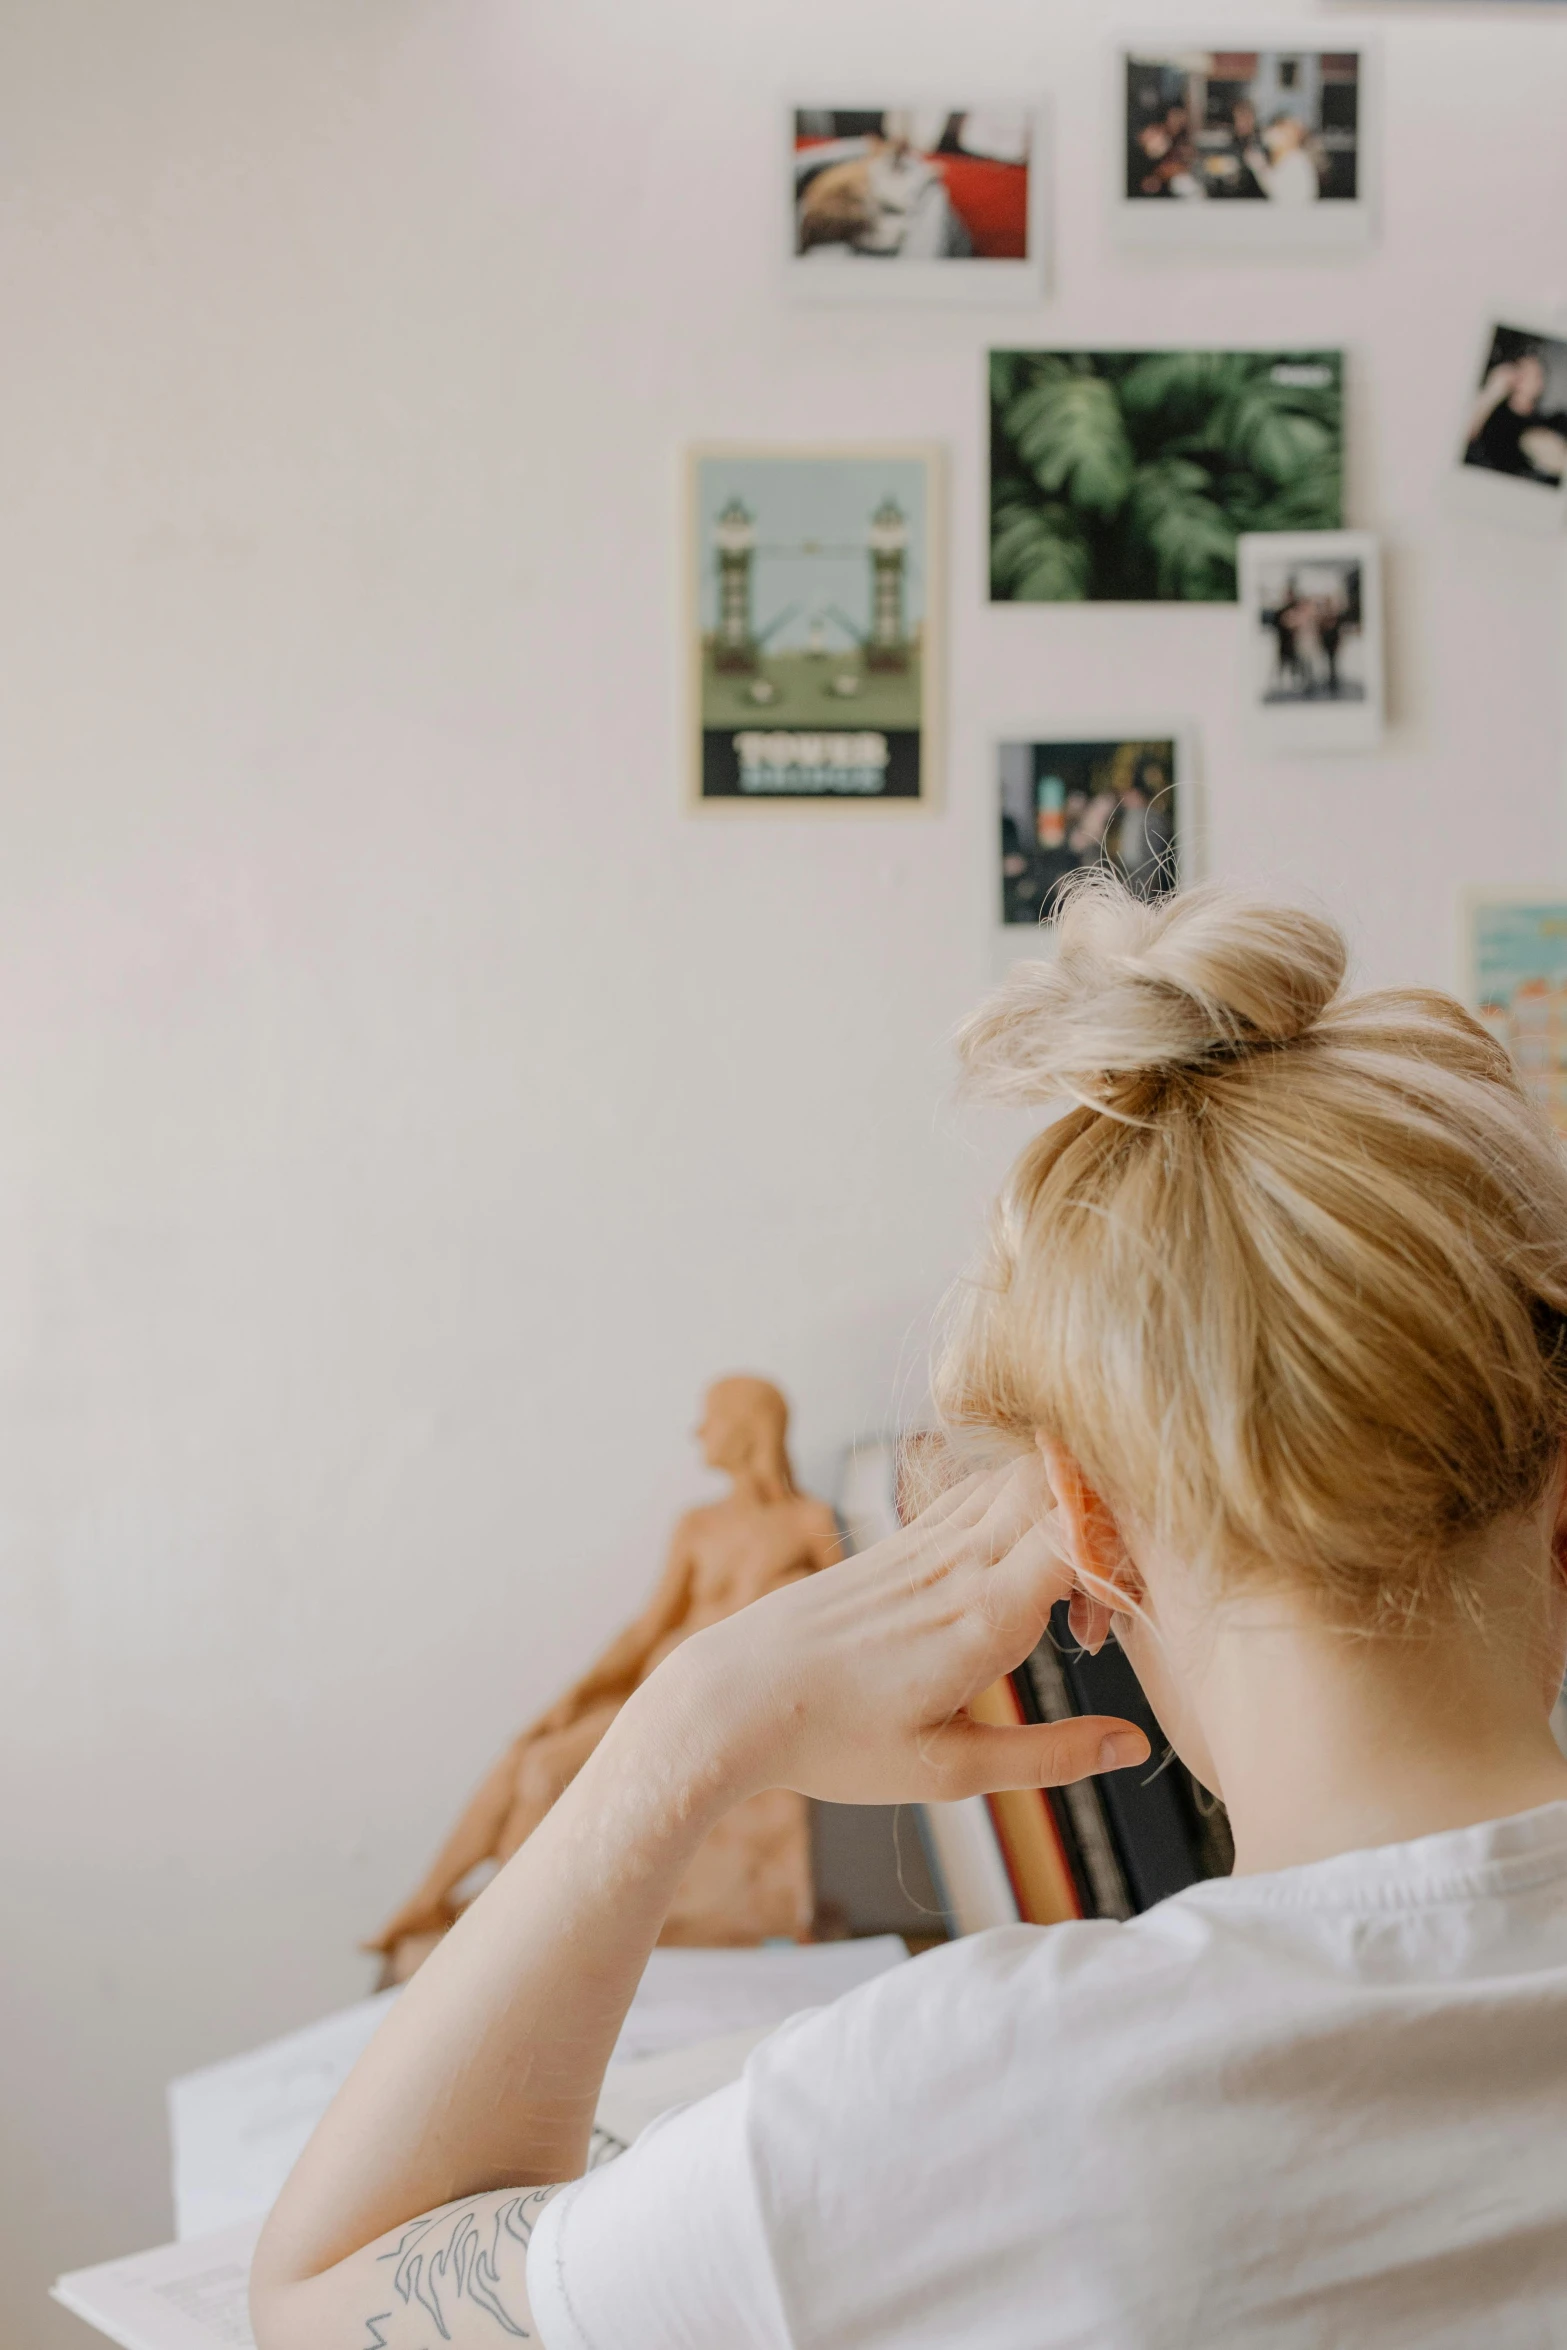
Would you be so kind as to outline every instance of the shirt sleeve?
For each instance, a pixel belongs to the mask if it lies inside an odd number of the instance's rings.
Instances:
[[[653,2123],[629,2152],[564,2189],[547,2206],[528,2247],[528,2294],[543,2350],[709,2350],[789,2350],[789,2338],[757,2196],[746,2137],[747,2086],[743,2080]]]

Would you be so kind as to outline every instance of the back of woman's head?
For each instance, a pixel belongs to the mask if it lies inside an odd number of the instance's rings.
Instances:
[[[1228,1587],[1277,1582],[1310,1592],[1334,1622],[1382,1629],[1475,1609],[1474,1537],[1543,1496],[1567,1422],[1567,1166],[1503,1051],[1455,1001],[1429,990],[1344,994],[1345,944],[1321,917],[1208,887],[1147,905],[1101,873],[1070,894],[1057,922],[1056,957],[1021,965],[961,1033],[961,1052],[978,1089],[1019,1104],[1071,1103],[1022,1153],[996,1206],[990,1262],[964,1295],[937,1382],[948,1425],[1029,1441],[1040,1431],[1074,1456],[1112,1507]]]

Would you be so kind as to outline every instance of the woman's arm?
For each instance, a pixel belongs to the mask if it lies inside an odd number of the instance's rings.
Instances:
[[[524,2282],[527,2237],[548,2185],[581,2174],[603,2071],[675,1887],[707,1830],[732,1804],[765,1787],[784,1785],[827,1800],[876,1803],[947,1799],[1006,1786],[1059,1783],[1143,1758],[1148,1743],[1132,1725],[1100,1717],[1022,1728],[980,1726],[966,1714],[967,1701],[1027,1655],[1072,1579],[1050,1536],[1042,1468],[1033,1461],[999,1478],[968,1481],[904,1533],[841,1565],[787,1586],[686,1642],[634,1693],[570,1788],[416,1975],[315,2133],[266,2226],[253,2267],[253,2312],[259,2350],[427,2350],[432,2338],[466,2350],[530,2331]]]
[[[415,1891],[362,1947],[389,1955],[404,1936],[447,1926],[454,1890],[475,1867],[495,1854],[507,1821],[517,1800],[518,1775],[526,1750],[541,1735],[571,1726],[591,1704],[610,1694],[620,1699],[631,1688],[657,1641],[678,1623],[688,1607],[692,1567],[688,1523],[683,1518],[676,1530],[665,1571],[648,1606],[550,1710],[524,1730],[488,1772]]]
[[[513,2322],[526,2324],[522,2277],[527,2235],[539,2202],[525,2191],[581,2175],[603,2071],[674,1890],[699,1842],[727,1804],[704,1740],[692,1730],[685,1693],[660,1676],[635,1696],[554,1808],[415,1976],[307,2147],[269,2221],[253,2266],[253,2312],[260,2350],[368,2350],[379,2324],[390,2349],[425,2347],[418,2323],[434,2290],[450,2341],[489,2340],[499,2320],[463,2279],[495,2269],[489,2297]],[[419,2263],[411,2305],[398,2298],[412,2259]],[[454,2205],[406,2244],[409,2223]]]

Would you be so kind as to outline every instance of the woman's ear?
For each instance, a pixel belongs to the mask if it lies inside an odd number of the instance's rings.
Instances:
[[[1093,1654],[1102,1647],[1115,1612],[1136,1613],[1141,1583],[1112,1511],[1088,1481],[1074,1457],[1040,1433],[1035,1438],[1060,1515],[1064,1551],[1080,1581],[1070,1600],[1069,1621],[1073,1637]]]

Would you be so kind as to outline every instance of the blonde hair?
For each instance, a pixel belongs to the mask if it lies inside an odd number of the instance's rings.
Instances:
[[[960,1032],[960,1051],[975,1088],[1013,1104],[1071,1103],[1015,1163],[995,1210],[987,1264],[962,1293],[936,1385],[947,1427],[1028,1444],[1040,1430],[1071,1453],[1113,1508],[1231,1587],[1272,1581],[1310,1592],[1333,1622],[1374,1631],[1477,1611],[1470,1538],[1543,1497],[1567,1420],[1567,1164],[1504,1051],[1454,1000],[1428,989],[1344,994],[1345,945],[1322,917],[1209,887],[1148,904],[1100,872],[1067,894],[1054,960],[1022,964]]]

